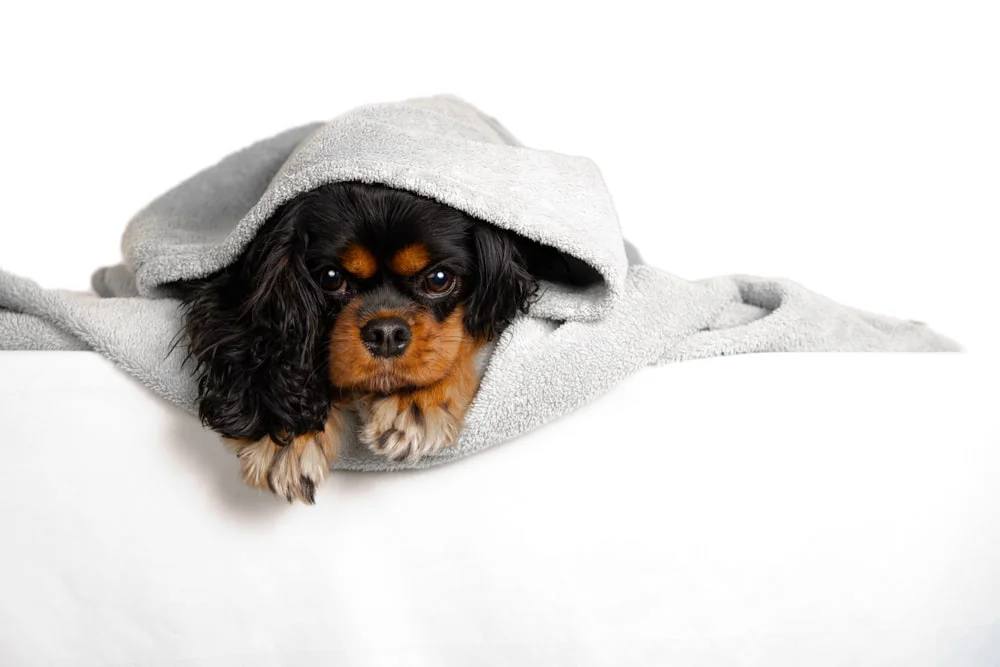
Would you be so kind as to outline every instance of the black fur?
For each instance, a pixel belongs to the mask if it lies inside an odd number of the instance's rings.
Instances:
[[[323,427],[333,393],[327,376],[324,340],[326,317],[323,295],[304,264],[305,237],[299,221],[302,211],[301,202],[292,202],[276,214],[236,263],[204,280],[185,286],[182,297],[185,304],[184,323],[188,338],[188,353],[197,366],[201,422],[227,437],[257,439],[267,435],[284,444],[296,435]]]
[[[497,336],[518,314],[526,311],[542,277],[577,282],[595,279],[593,270],[552,250],[516,237],[433,200],[384,186],[344,183],[323,186],[286,203],[263,227],[235,264],[206,278],[176,286],[184,306],[184,324],[189,356],[197,366],[201,422],[228,438],[257,439],[267,435],[284,444],[294,436],[321,429],[336,391],[331,385],[328,370],[329,332],[337,312],[352,298],[412,300],[429,309],[440,321],[460,303],[466,305],[465,327],[470,333],[489,339]],[[318,276],[348,244],[357,242],[389,253],[414,242],[424,243],[458,279],[454,293],[445,298],[429,298],[400,277],[378,275],[366,280],[351,280],[345,294],[330,294],[321,290]]]
[[[472,233],[477,261],[475,284],[468,302],[465,326],[471,332],[489,339],[495,338],[518,314],[526,311],[538,288],[538,283],[529,271],[525,260],[511,235],[501,233],[491,225],[479,224],[474,227]]]

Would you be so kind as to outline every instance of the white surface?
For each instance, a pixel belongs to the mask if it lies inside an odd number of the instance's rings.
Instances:
[[[715,359],[646,370],[583,411],[517,441],[443,468],[399,475],[336,473],[320,491],[315,507],[289,506],[241,487],[234,458],[192,419],[163,404],[98,356],[88,353],[1,353],[0,413],[6,429],[1,471],[0,665],[459,665],[669,665],[1000,665],[1000,433],[994,369],[973,355],[766,355]]]
[[[118,241],[127,218],[156,195],[238,147],[298,123],[330,117],[358,104],[443,92],[458,93],[503,120],[519,138],[534,146],[591,156],[603,168],[625,229],[653,264],[692,279],[733,272],[787,276],[850,306],[925,321],[977,351],[994,350],[1000,323],[996,300],[1000,165],[1000,3],[991,0],[928,2],[905,0],[649,2],[440,2],[321,2],[239,3],[202,0],[134,3],[8,2],[0,14],[0,179],[4,195],[0,223],[0,267],[56,287],[85,288],[94,266],[119,260]]]

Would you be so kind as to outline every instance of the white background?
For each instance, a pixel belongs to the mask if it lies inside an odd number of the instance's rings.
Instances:
[[[787,276],[847,304],[927,322],[979,352],[997,344],[996,227],[1000,214],[1000,24],[996,2],[921,2],[477,3],[281,2],[259,7],[199,2],[141,3],[7,3],[0,16],[1,267],[53,286],[86,289],[92,268],[118,260],[118,238],[129,217],[152,197],[233,150],[299,122],[329,118],[357,104],[444,92],[459,94],[499,118],[528,145],[591,156],[601,165],[615,197],[624,230],[652,263],[688,278],[736,272]]]
[[[581,413],[460,464],[405,476],[333,474],[314,507],[289,506],[243,489],[233,457],[187,415],[144,392],[100,357],[31,354],[0,366],[0,420],[10,427],[0,485],[7,548],[0,557],[0,664],[274,665],[303,655],[317,664],[399,664],[417,648],[430,664],[476,665],[491,664],[556,664],[575,648],[581,664],[811,664],[959,665],[994,656],[998,582],[996,385],[973,357],[874,355],[757,355],[686,363],[639,374]],[[626,232],[653,264],[690,278],[733,272],[788,276],[851,306],[924,320],[979,352],[997,347],[996,228],[1000,213],[1000,4],[993,2],[776,2],[403,4],[354,0],[248,6],[176,2],[122,4],[9,2],[0,11],[0,266],[53,287],[86,288],[92,268],[119,260],[118,239],[129,216],[160,192],[235,149],[298,123],[331,117],[355,105],[449,91],[495,115],[528,145],[587,155],[602,165]],[[621,423],[653,436],[626,450]],[[680,406],[660,422],[647,419],[663,405]],[[48,397],[57,392],[63,407],[56,420]]]

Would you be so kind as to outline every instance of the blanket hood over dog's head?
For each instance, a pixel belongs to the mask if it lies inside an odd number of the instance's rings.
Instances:
[[[601,278],[587,290],[546,283],[530,314],[556,320],[591,320],[599,318],[612,305],[625,279],[628,261],[616,213],[598,167],[589,159],[522,147],[500,123],[456,97],[440,96],[358,108],[324,124],[304,125],[253,145],[201,172],[154,201],[131,220],[123,240],[124,261],[134,273],[134,288],[140,296],[154,296],[171,282],[202,277],[231,264],[278,207],[298,195],[330,182],[355,181],[382,184],[430,197],[497,226],[568,254],[593,268]],[[98,293],[122,292],[110,285],[116,277],[100,270],[92,281]]]

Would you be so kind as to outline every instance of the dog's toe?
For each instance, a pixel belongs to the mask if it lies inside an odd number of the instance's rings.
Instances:
[[[268,437],[253,441],[229,441],[230,445],[235,449],[240,462],[242,478],[246,484],[254,488],[265,489],[269,487],[268,480],[269,472],[275,459],[281,448]]]

